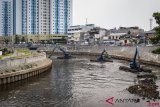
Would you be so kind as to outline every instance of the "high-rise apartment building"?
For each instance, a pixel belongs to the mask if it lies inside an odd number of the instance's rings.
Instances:
[[[26,34],[31,34],[36,35],[41,34],[39,35],[46,34],[67,34],[68,27],[71,25],[72,25],[72,0],[0,0],[0,36],[2,35],[9,36],[7,35]]]
[[[39,0],[22,0],[22,34],[39,34]]]
[[[13,8],[12,10],[13,6],[13,1],[11,0],[0,0],[0,35],[5,36],[13,35]]]
[[[39,0],[39,33],[42,34],[50,34],[50,0]]]
[[[51,17],[50,22],[51,20],[51,26],[50,30],[51,34],[60,33],[60,34],[67,33],[68,28],[71,24],[72,26],[72,0],[51,0],[51,4],[50,7],[51,5],[50,9],[51,7],[50,11],[51,9],[50,13]]]
[[[13,34],[19,34],[17,35],[22,34],[22,0],[12,0],[13,2]]]

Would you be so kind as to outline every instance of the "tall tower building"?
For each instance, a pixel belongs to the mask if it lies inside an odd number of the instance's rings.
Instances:
[[[22,0],[22,8],[23,6],[22,11],[22,34],[27,34],[27,0]]]
[[[13,0],[0,0],[0,36],[8,36],[13,35]]]
[[[71,25],[72,25],[72,0],[50,0],[51,4],[50,2],[50,9],[51,7],[50,12],[50,33],[53,34],[66,34],[67,32],[68,27]]]
[[[34,35],[40,34],[38,35],[55,34],[67,34],[68,27],[72,25],[72,0],[0,0],[0,35],[13,35],[20,34],[18,35],[25,34],[30,34]]]
[[[50,34],[50,0],[39,0],[39,33],[42,34]]]
[[[22,0],[22,34],[39,34],[39,0]]]
[[[13,34],[16,35],[21,35],[22,33],[22,0],[13,0]]]
[[[152,25],[153,21],[152,17],[150,20],[149,18],[150,24],[150,30],[152,30]]]

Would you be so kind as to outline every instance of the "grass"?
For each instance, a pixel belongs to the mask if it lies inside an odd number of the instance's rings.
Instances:
[[[11,54],[7,54],[0,56],[0,59],[5,58],[5,57],[13,55],[14,54],[9,53]]]
[[[2,59],[8,56],[12,56],[13,57],[10,58],[22,58],[32,56],[38,55],[35,53],[33,53],[27,49],[17,49],[16,52],[21,53],[23,54],[17,56],[13,56],[12,55],[14,54],[8,54],[0,56],[0,59]]]
[[[27,57],[32,55],[31,52],[30,54],[26,54],[17,56],[11,57],[14,58],[22,58]]]
[[[29,50],[25,49],[17,49],[19,50],[15,50],[19,53],[25,53],[22,55],[12,57],[14,58],[21,58],[31,56],[32,54]]]
[[[25,53],[22,55],[11,57],[14,58],[20,58],[32,56],[37,54],[33,53],[30,51],[26,49],[17,49],[19,50],[15,50],[19,53]]]
[[[15,50],[18,52],[27,54],[31,52],[30,51],[26,49],[17,49],[19,50]]]

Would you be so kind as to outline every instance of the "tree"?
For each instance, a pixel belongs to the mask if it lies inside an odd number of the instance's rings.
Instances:
[[[154,13],[153,14],[154,19],[155,17],[156,22],[158,25],[158,26],[154,28],[155,32],[156,32],[156,36],[150,40],[153,42],[151,43],[155,44],[160,43],[160,13],[158,12]]]
[[[130,35],[131,33],[131,31],[127,31],[129,32],[126,34]]]
[[[15,37],[15,43],[18,44],[20,42],[20,38],[17,34]]]
[[[22,37],[21,42],[26,42],[26,41],[25,37]]]
[[[4,41],[6,45],[7,44],[9,43],[9,39],[6,38]]]
[[[33,39],[29,39],[31,40],[28,42],[33,43]]]

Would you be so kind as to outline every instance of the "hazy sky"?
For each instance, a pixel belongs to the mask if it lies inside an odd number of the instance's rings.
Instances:
[[[152,16],[153,12],[160,12],[160,0],[73,0],[73,25],[84,24],[85,24],[86,20],[86,18],[88,19],[88,23],[92,23],[97,25],[98,26],[103,27],[108,29],[116,27],[125,26],[138,26],[146,30],[149,30],[149,19],[153,17]],[[153,21],[153,26],[156,26],[155,21]]]

